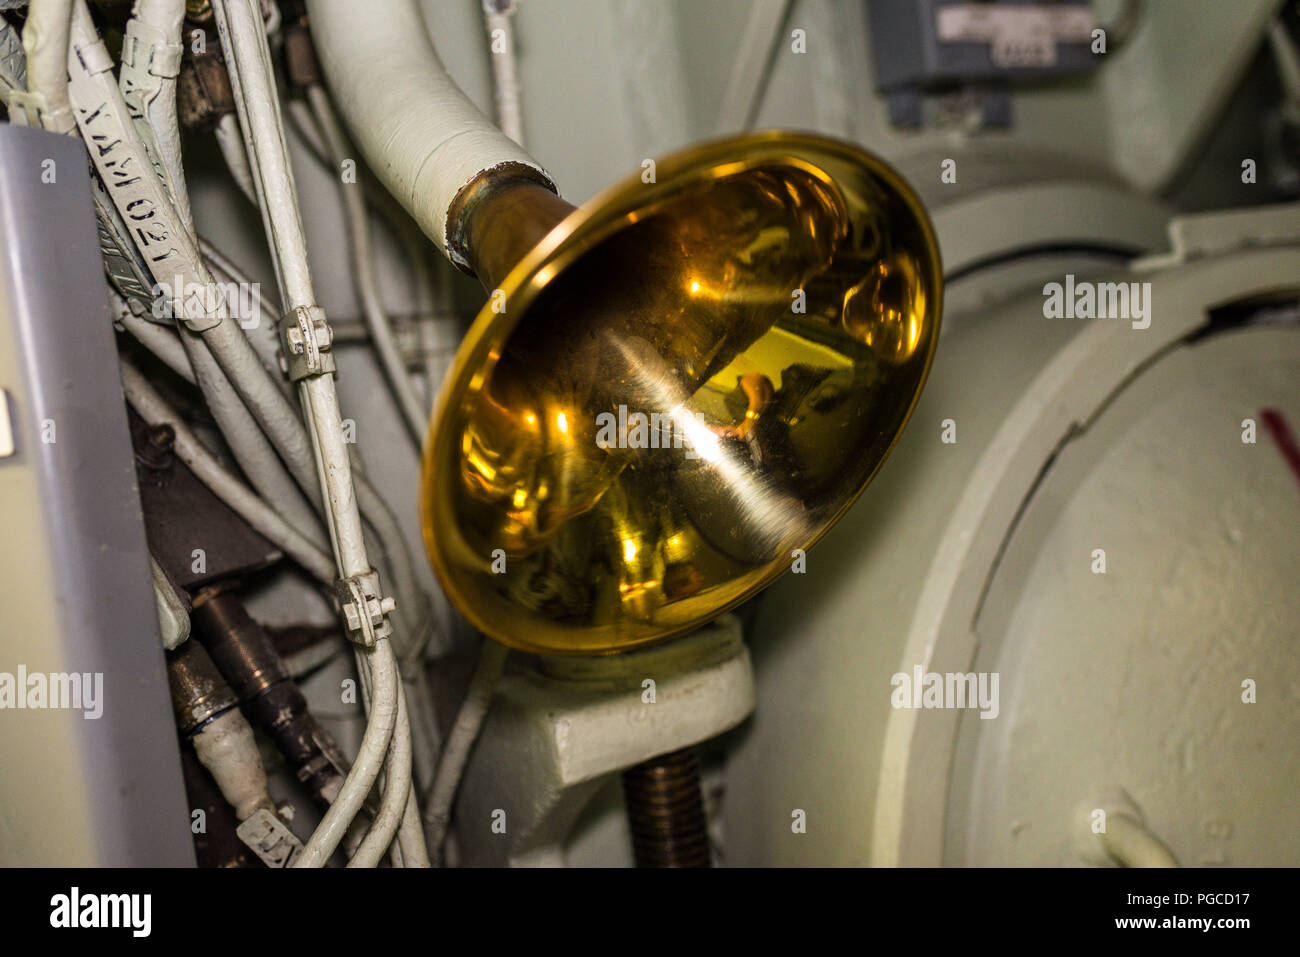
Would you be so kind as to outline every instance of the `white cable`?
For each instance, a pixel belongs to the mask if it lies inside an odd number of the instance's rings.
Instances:
[[[16,119],[59,133],[70,133],[76,128],[69,97],[66,63],[68,53],[73,0],[32,0],[22,34],[23,45],[26,53],[27,93],[10,92],[8,102],[11,121]]]
[[[137,126],[152,134],[156,155],[181,220],[192,231],[192,218],[182,170],[180,137],[177,116],[176,79],[179,73],[183,47],[181,42],[182,24],[185,13],[185,0],[137,0],[124,32],[119,77],[119,85]]]
[[[125,225],[110,201],[98,177],[91,177],[91,185],[102,254],[110,283],[140,309],[147,309],[152,298],[144,264],[128,235]],[[22,101],[27,95],[26,55],[20,35],[6,22],[0,21],[0,95],[10,109],[10,121],[20,123],[27,119]],[[75,121],[61,132],[76,135],[77,129]]]
[[[213,7],[221,36],[266,230],[270,238],[283,307],[316,309],[307,252],[271,69],[264,27],[249,0],[214,0]],[[358,579],[371,574],[349,456],[342,437],[342,424],[334,381],[331,375],[309,375],[298,384],[305,418],[314,438],[313,445],[339,572],[343,579]],[[377,778],[401,711],[398,667],[388,638],[378,638],[368,654],[374,696],[360,753],[339,794],[296,863],[303,867],[322,866],[343,836]],[[410,754],[406,752],[404,774],[410,775]],[[369,617],[369,608],[358,608],[359,615]]]
[[[417,449],[421,448],[426,422],[423,407],[416,394],[396,341],[380,295],[367,210],[361,187],[358,182],[345,182],[337,172],[348,158],[345,138],[325,91],[318,83],[306,88],[307,97],[335,165],[335,176],[341,187],[356,282],[371,340],[392,393]]]
[[[125,34],[119,86],[145,149],[150,152],[192,244],[198,242],[190,211],[188,191],[181,161],[180,134],[176,108],[176,83],[182,50],[181,34],[185,8],[184,0],[138,0]],[[182,328],[179,341],[190,356],[207,403],[234,452],[261,495],[276,508],[287,521],[319,546],[327,541],[312,506],[286,472],[251,411],[243,404],[212,349],[212,336],[205,340]],[[231,295],[232,281],[222,283],[226,314],[238,321],[241,330],[254,329],[253,343],[267,345],[267,337],[275,338],[274,312],[265,310],[260,294],[249,315],[237,314],[240,294]],[[276,358],[259,353],[267,379],[287,394],[284,379],[276,374]],[[245,350],[236,349],[235,366],[247,365]],[[256,288],[244,279],[239,289],[246,290]],[[209,282],[223,279],[208,269]],[[199,245],[205,269],[208,258]],[[227,319],[226,330],[234,330]],[[272,321],[262,322],[265,313]]]
[[[244,304],[228,301],[228,305],[236,314],[267,374],[288,399],[293,399],[292,385],[280,370],[281,348],[276,325],[280,312],[278,306],[262,291],[261,284],[253,282],[250,276],[213,244],[202,236],[197,236],[198,244],[206,265],[215,280],[228,287],[235,286],[248,292],[250,309],[247,315],[237,309]]]
[[[256,206],[257,201],[253,176],[236,115],[231,112],[222,116],[217,122],[214,133],[224,160],[235,183],[248,199]]]
[[[95,145],[89,150],[112,205],[135,225],[143,259],[156,284],[154,290],[180,320],[180,339],[211,412],[247,477],[286,520],[310,537],[321,538],[311,510],[261,432],[267,426],[248,396],[260,394],[247,387],[238,390],[248,408],[244,408],[226,381],[237,386],[248,379],[249,363],[262,371],[241,329],[229,318],[223,294],[204,266],[188,226],[182,222],[151,153],[152,140],[129,120],[128,110],[112,71],[112,59],[96,31],[83,0],[77,0],[73,9],[70,47],[66,56],[70,95],[84,140]],[[307,472],[303,490],[313,495],[315,475]],[[195,339],[196,332],[205,333],[202,344]]]
[[[408,786],[408,798],[397,832],[397,840],[389,844],[389,851],[394,867],[430,867],[419,817],[419,809],[413,780]],[[365,838],[365,831],[376,813],[367,804],[341,843],[350,862]],[[370,706],[371,680],[366,659],[358,655],[358,673],[363,703],[367,710]],[[386,764],[393,763],[392,746]],[[398,729],[402,725],[399,717]],[[364,823],[367,827],[358,827]]]
[[[315,543],[328,547],[328,540],[314,504],[305,497],[301,482],[285,465],[258,419],[232,384],[221,364],[209,347],[209,341],[182,327],[178,336],[188,355],[206,404],[241,468],[262,497],[273,506],[290,524]]]
[[[428,394],[425,398],[426,412],[420,417],[427,424],[427,413],[432,411],[437,387],[459,339],[450,302],[448,282],[443,282],[435,289],[431,273],[435,264],[428,256],[427,239],[405,210],[386,189],[360,168],[357,175],[365,200],[383,216],[403,248],[413,279],[413,295],[415,310],[421,325],[420,340]],[[289,99],[284,104],[290,127],[310,156],[331,175],[337,174],[337,165],[331,160],[312,108],[302,99]],[[444,619],[451,613],[448,605],[440,614]],[[439,596],[439,604],[446,605],[445,599]],[[440,316],[434,316],[435,309],[440,309]]]
[[[154,144],[130,121],[128,108],[113,75],[113,59],[98,34],[83,0],[76,0],[73,9],[70,47],[66,54],[69,94],[84,141],[114,205],[132,224],[148,271],[173,306],[173,314],[198,332],[222,322],[225,303],[212,296],[214,291],[185,223],[177,212],[166,184],[155,172],[161,166],[154,154]]]
[[[369,672],[373,694],[371,698],[367,725],[357,757],[338,795],[292,866],[296,868],[323,867],[333,853],[359,811],[382,766],[398,717],[399,684],[396,661],[388,642],[383,639],[369,654]]]
[[[435,405],[437,390],[459,339],[451,302],[449,276],[435,286],[432,277],[433,263],[428,256],[427,239],[404,209],[387,190],[373,181],[371,177],[363,175],[360,181],[366,200],[384,216],[403,247],[414,282],[414,301],[420,324],[419,336],[426,382],[425,408],[431,413]],[[290,100],[285,104],[290,125],[309,154],[326,170],[334,171],[310,108],[301,100]]]
[[[276,503],[274,509],[289,526],[318,548],[326,542],[313,513],[300,494],[252,417],[234,395],[219,368],[196,336],[185,332],[180,333],[132,314],[124,301],[116,292],[111,292],[115,322],[178,375],[192,384],[200,383],[194,369],[195,363],[203,370],[205,381],[201,391],[223,437],[263,501]]]
[[[149,151],[149,143],[128,119],[127,108],[112,72],[112,59],[98,35],[83,0],[77,0],[73,10],[71,46],[67,58],[70,79],[69,92],[84,140],[95,145],[89,151],[115,207],[136,224],[145,262],[176,317],[188,331],[201,333],[208,349],[257,422],[283,456],[294,478],[310,501],[318,500],[317,480],[296,413],[261,365],[241,328],[230,318],[222,290],[213,282],[187,226],[180,219],[166,186],[155,173],[156,165]],[[224,394],[182,334],[199,382],[208,384],[207,397],[219,405]],[[268,498],[283,507],[280,497],[267,489]]]
[[[412,706],[413,778],[418,794],[424,794],[431,787],[436,768],[436,760],[441,748],[441,739],[434,711],[432,693],[422,658],[417,658],[408,665],[403,663],[403,679],[408,685],[408,704]]]
[[[127,332],[176,374],[191,384],[196,384],[195,376],[188,357],[175,331],[164,326],[144,319],[132,313],[126,300],[114,289],[109,287],[110,311],[114,323]]]
[[[504,134],[522,146],[524,139],[517,57],[513,30],[514,0],[483,0],[482,4],[489,41],[489,49],[497,123]]]
[[[363,519],[374,531],[392,577],[393,588],[399,599],[398,615],[408,624],[399,653],[404,663],[426,645],[429,624],[424,611],[427,601],[416,578],[410,553],[396,517],[387,503],[362,474],[354,472],[353,478]],[[200,237],[199,246],[214,277],[224,282],[236,282],[244,288],[254,288],[247,275],[212,244]],[[260,322],[251,332],[250,340],[261,358],[264,369],[278,362],[279,342],[272,322]],[[262,316],[277,314],[276,307],[256,288],[255,302]]]
[[[408,785],[408,793],[397,837],[397,848],[400,853],[401,867],[426,868],[433,866],[429,856],[419,810],[418,793],[415,782],[412,778]]]
[[[234,97],[239,108],[240,126],[250,164],[280,288],[282,305],[288,310],[300,306],[316,306],[293,173],[289,161],[265,37],[259,16],[245,0],[220,0],[213,4]]]
[[[468,264],[447,214],[460,189],[488,169],[511,164],[529,167],[545,178],[539,167],[522,149],[497,130],[473,107],[445,73],[426,35],[417,7],[411,0],[394,4],[382,18],[356,18],[346,4],[308,0],[309,19],[319,58],[333,94],[369,164],[422,228],[459,266]],[[505,652],[488,645],[440,761],[426,814],[431,855],[439,862],[454,795],[503,666]]]
[[[399,600],[397,615],[407,623],[407,630],[394,640],[399,644],[397,651],[403,663],[408,664],[416,660],[433,632],[433,623],[428,614],[428,600],[417,581],[410,553],[396,517],[387,503],[361,473],[355,471],[353,478],[357,500],[362,514],[377,536],[393,578],[392,586]],[[213,249],[204,246],[205,254],[223,270],[236,279],[243,279],[242,275]],[[449,615],[444,598],[441,603],[443,619]],[[289,110],[305,105],[290,100]],[[415,713],[421,714],[424,706],[418,706]],[[246,150],[251,153],[251,145],[246,142]],[[287,450],[277,445],[283,455]]]
[[[291,408],[279,406],[279,395],[243,335],[228,318],[223,303],[188,302],[185,297],[188,288],[211,289],[211,280],[161,180],[153,174],[155,163],[147,150],[148,142],[125,124],[126,109],[119,89],[112,82],[112,63],[82,3],[74,8],[74,37],[79,43],[68,55],[69,70],[90,108],[84,112],[92,120],[100,118],[121,135],[109,141],[118,148],[113,157],[119,171],[126,162],[138,174],[128,180],[107,176],[109,163],[100,149],[92,149],[106,182],[120,188],[111,196],[116,204],[139,213],[142,206],[148,210],[155,233],[149,238],[166,253],[168,262],[150,261],[155,280],[174,275],[178,310],[204,337],[213,354],[264,430],[273,436],[300,480],[313,477],[303,475],[305,437],[291,429],[296,422]],[[322,854],[327,858],[368,792],[392,733],[392,722],[387,717],[397,689],[395,664],[386,640],[381,640],[372,654],[382,678],[361,754],[332,811],[331,827],[323,827],[313,853],[302,857],[305,867]],[[330,389],[302,388],[309,418],[342,445],[337,404]],[[293,537],[297,534],[272,511],[257,517],[285,538],[285,550],[319,575],[322,569]],[[331,520],[339,510],[339,473],[322,465],[316,476],[330,492]],[[226,485],[225,490],[253,515],[262,503],[246,487]],[[341,546],[336,522],[330,522],[339,565],[347,566],[347,553],[363,549],[359,536]],[[196,376],[202,382],[201,351],[188,350]],[[99,125],[82,133],[98,145],[105,142]],[[347,502],[355,511],[349,482]],[[331,568],[325,580],[334,578]]]
[[[150,155],[150,144],[127,119],[127,108],[112,75],[112,60],[99,37],[82,0],[77,0],[73,15],[72,36],[73,50],[69,53],[70,90],[84,138],[97,145],[90,151],[115,205],[136,223],[147,217],[148,230],[136,232],[148,241],[143,253],[155,281],[170,294],[175,314],[188,329],[200,333],[222,372],[280,455],[309,502],[319,502],[319,483],[309,444],[296,410],[261,363],[245,335],[231,317],[222,289],[214,283],[187,225],[182,223],[164,183],[152,172],[157,165]],[[201,383],[205,377],[192,352],[190,358]],[[267,495],[279,504],[279,495]],[[122,169],[135,175],[121,176]]]
[[[98,125],[82,132],[97,143],[110,142],[118,147],[112,158],[119,166],[125,162],[140,173],[128,181],[106,177],[106,181],[117,187],[113,200],[138,214],[142,206],[148,209],[154,227],[162,233],[151,236],[170,256],[168,263],[151,262],[156,278],[169,275],[165,270],[174,268],[178,295],[194,284],[201,289],[210,288],[210,279],[160,180],[154,174],[144,140],[123,121],[126,112],[119,89],[112,83],[111,62],[82,4],[74,12],[74,30],[80,42],[74,54],[69,56],[69,68],[88,105],[87,116],[109,124],[116,138],[105,140]],[[219,302],[214,307],[186,302],[182,309],[187,318],[197,320],[213,353],[263,428],[272,437],[305,488],[318,476],[303,472],[307,461],[304,436],[290,406],[278,404],[276,391],[241,331],[233,326]],[[334,429],[334,435],[341,445],[336,401],[331,409],[320,404],[307,388],[308,407],[314,419],[325,422],[324,430]],[[197,351],[190,350],[190,360],[200,381],[205,377]],[[353,775],[362,800],[372,782]],[[90,151],[105,163],[103,150]],[[383,738],[381,751],[387,747],[387,736]],[[328,469],[318,473],[331,477]]]
[[[324,584],[332,586],[335,578],[333,562],[327,554],[304,537],[287,523],[251,489],[224,468],[194,434],[180,417],[153,388],[139,371],[124,360],[120,368],[127,401],[148,424],[169,424],[175,433],[174,447],[177,457],[227,505],[273,544]]]
[[[427,845],[434,864],[441,867],[443,859],[442,845],[445,840],[456,793],[476,740],[488,713],[492,699],[502,676],[508,651],[505,646],[485,637],[478,663],[463,702],[458,711],[439,762],[432,787],[426,801],[425,816]]]
[[[326,545],[324,534],[315,514],[283,466],[255,420],[233,391],[220,368],[199,338],[186,330],[178,332],[130,313],[129,309],[116,321],[130,334],[180,376],[199,386],[205,402],[234,457],[262,499],[271,502],[287,523],[316,545]],[[114,293],[124,309],[126,304]]]
[[[253,17],[242,18],[247,0],[228,0],[214,5],[225,45],[234,49],[227,62],[237,100],[242,103],[251,122],[241,123],[250,159],[254,160],[258,195],[262,198],[264,218],[282,290],[282,306],[287,309],[314,304],[305,242],[267,59],[264,37],[252,26]],[[357,512],[358,500],[392,552],[394,563],[400,551],[395,544],[404,541],[386,504],[359,475],[354,490],[333,381],[328,375],[306,378],[298,390],[311,396],[303,405],[308,418],[313,410],[337,423],[316,432],[318,454],[324,458],[317,466],[326,481],[333,518],[354,568],[344,570],[348,576],[368,570]],[[292,431],[293,444],[276,438],[276,445],[297,474],[306,467],[302,447],[308,438],[294,415],[268,415],[281,433]],[[245,72],[252,79],[246,96],[242,89]],[[264,180],[275,184],[267,189]]]
[[[406,808],[411,795],[411,738],[405,703],[405,696],[399,685],[398,694],[398,714],[385,766],[385,778],[379,809],[366,836],[348,863],[348,867],[377,867],[407,817]],[[408,844],[402,848],[403,865],[409,867],[428,866],[427,854],[423,850],[423,834],[419,834],[419,845]],[[413,860],[407,861],[408,852],[412,854]]]
[[[1122,867],[1141,868],[1177,868],[1179,864],[1173,852],[1157,837],[1138,821],[1128,815],[1112,813],[1107,817],[1106,830],[1097,836],[1108,856]]]
[[[505,165],[525,166],[549,183],[540,166],[473,106],[447,74],[430,43],[415,0],[398,0],[386,5],[383,16],[359,17],[354,4],[327,0],[308,0],[309,22],[320,63],[340,113],[370,166],[430,238],[463,268],[469,266],[455,235],[449,236],[448,209],[460,190],[486,170]]]
[[[119,87],[127,115],[132,116],[139,149],[147,153],[175,208],[161,212],[171,233],[184,232],[187,242],[182,254],[196,275],[211,284],[215,294],[200,307],[220,321],[201,339],[182,325],[179,337],[209,407],[234,454],[261,495],[276,508],[285,519],[317,545],[326,541],[311,505],[289,477],[256,420],[257,409],[242,405],[239,394],[260,394],[277,380],[264,365],[265,376],[240,376],[241,389],[232,389],[228,369],[248,370],[250,349],[239,339],[245,338],[235,325],[229,286],[219,287],[202,259],[194,263],[197,239],[190,216],[188,192],[181,163],[179,127],[176,112],[175,78],[179,71],[184,0],[137,0],[133,16],[126,29]],[[237,316],[241,323],[253,322],[263,334],[274,331],[261,323],[260,308],[253,317]],[[308,471],[301,486],[310,495],[314,491]],[[108,113],[118,112],[111,96],[105,106]],[[100,87],[112,76],[99,73]]]

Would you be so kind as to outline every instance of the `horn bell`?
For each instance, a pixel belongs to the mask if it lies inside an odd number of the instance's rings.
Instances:
[[[575,210],[526,176],[461,199],[463,252],[490,293],[443,383],[424,446],[422,528],[431,561],[450,599],[473,625],[494,639],[519,649],[549,655],[605,654],[635,648],[690,630],[751,596],[788,569],[842,516],[877,472],[911,415],[931,364],[941,316],[942,270],[933,228],[916,194],[884,161],[852,145],[814,135],[765,131],[707,143],[662,159]]]

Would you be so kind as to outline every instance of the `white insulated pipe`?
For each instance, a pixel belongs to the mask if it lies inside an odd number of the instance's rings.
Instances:
[[[465,96],[445,70],[430,41],[416,0],[397,0],[387,5],[382,16],[363,16],[349,0],[308,0],[309,22],[316,50],[331,92],[355,142],[374,171],[421,228],[456,265],[467,269],[469,264],[448,233],[448,210],[459,191],[486,171],[505,166],[526,166],[549,183],[550,179],[539,164],[488,120]]]

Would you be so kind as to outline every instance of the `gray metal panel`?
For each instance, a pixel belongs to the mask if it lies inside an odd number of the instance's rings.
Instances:
[[[67,671],[103,674],[103,715],[94,721],[73,710],[2,710],[0,718],[0,859],[10,863],[193,866],[194,859],[135,475],[91,203],[86,155],[80,140],[7,124],[0,128],[0,384],[8,393],[16,449],[0,461],[0,671],[14,673],[19,664],[62,662]],[[42,182],[52,160],[56,182]]]

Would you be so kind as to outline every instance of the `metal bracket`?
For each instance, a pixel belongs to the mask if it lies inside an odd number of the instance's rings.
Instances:
[[[740,724],[755,707],[754,675],[738,619],[727,614],[693,634],[645,649],[601,657],[548,658],[523,663],[503,676],[458,794],[453,817],[463,823],[456,829],[463,863],[472,866],[556,866],[564,864],[563,848],[582,811],[612,775],[651,758],[708,740]],[[505,813],[509,831],[504,837],[486,826],[495,813]],[[652,679],[654,697],[646,697],[646,679]]]
[[[380,639],[388,637],[392,629],[386,617],[395,610],[396,603],[393,597],[382,597],[378,572],[372,570],[363,574],[342,579],[336,582],[336,591],[349,635],[353,642],[369,649],[374,647]]]
[[[325,318],[324,310],[317,306],[298,307],[281,318],[279,325],[282,350],[281,362],[282,370],[295,382],[308,377],[334,373],[336,368],[335,361],[331,353],[333,334]]]

